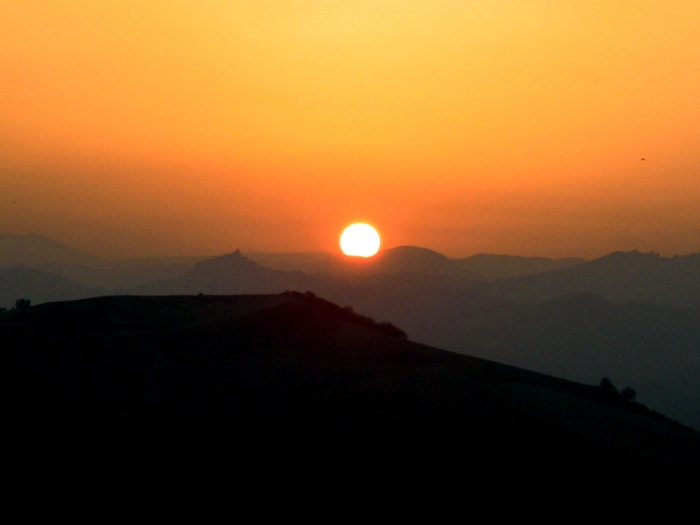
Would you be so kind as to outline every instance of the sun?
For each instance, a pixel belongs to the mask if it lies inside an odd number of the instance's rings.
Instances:
[[[343,232],[340,238],[340,243],[341,249],[345,255],[351,256],[370,257],[374,255],[378,252],[380,245],[380,237],[376,229],[369,225],[364,223],[356,223],[347,227]]]

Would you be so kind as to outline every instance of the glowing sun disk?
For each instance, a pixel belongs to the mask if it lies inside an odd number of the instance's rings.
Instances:
[[[378,252],[380,245],[380,238],[378,233],[372,226],[362,223],[355,223],[345,229],[340,238],[340,243],[341,249],[345,255],[352,256],[369,257],[374,255]]]

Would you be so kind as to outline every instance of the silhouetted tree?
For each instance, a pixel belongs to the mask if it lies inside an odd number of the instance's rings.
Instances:
[[[369,316],[363,316],[354,312],[353,308],[349,306],[342,307],[318,296],[309,290],[304,293],[289,290],[283,293],[285,295],[302,298],[309,304],[313,305],[318,308],[360,325],[375,329],[386,334],[402,339],[407,339],[408,337],[406,333],[391,323],[387,322],[383,322],[379,323]]]
[[[620,393],[621,397],[626,400],[628,401],[632,401],[636,398],[636,393],[635,389],[631,388],[632,387],[626,386]]]
[[[600,383],[600,387],[601,389],[604,393],[617,394],[618,392],[617,388],[615,387],[610,379],[606,377],[605,377],[601,379]]]
[[[600,389],[603,399],[608,403],[619,406],[622,404],[627,404],[633,401],[636,396],[636,390],[628,386],[619,391],[608,378],[603,378],[600,382]]]

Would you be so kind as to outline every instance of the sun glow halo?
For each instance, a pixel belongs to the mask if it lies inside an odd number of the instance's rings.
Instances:
[[[351,256],[370,257],[374,255],[378,252],[380,245],[380,237],[377,231],[370,225],[363,223],[356,223],[347,227],[343,232],[340,238],[340,243],[341,249],[345,255]]]

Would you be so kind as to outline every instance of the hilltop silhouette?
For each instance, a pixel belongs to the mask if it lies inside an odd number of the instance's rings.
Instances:
[[[236,251],[222,256],[212,258],[196,263],[192,269],[182,275],[172,279],[123,290],[120,293],[148,295],[199,294],[197,293],[214,294],[278,293],[291,289],[310,289],[314,281],[301,272],[286,272],[268,269],[245,257],[240,251]]]
[[[274,461],[303,456],[306,470],[332,462],[335,477],[350,467],[391,475],[411,476],[465,474],[515,487],[536,472],[543,486],[582,485],[595,478],[597,488],[671,486],[700,469],[700,435],[633,401],[608,382],[585,385],[415,343],[377,323],[310,294],[287,293],[267,296],[194,296],[148,297],[117,296],[39,305],[3,320],[0,327],[23,322],[31,331],[0,330],[5,349],[0,358],[9,373],[2,385],[12,403],[4,408],[4,422],[13,429],[11,446],[21,448],[29,435],[66,439],[62,454],[70,451],[73,458],[90,457],[90,442],[81,439],[87,433],[96,444],[113,439],[121,451],[132,443],[131,458],[143,452],[144,443],[157,443],[157,450],[176,461],[205,457],[238,473],[246,460]]]

